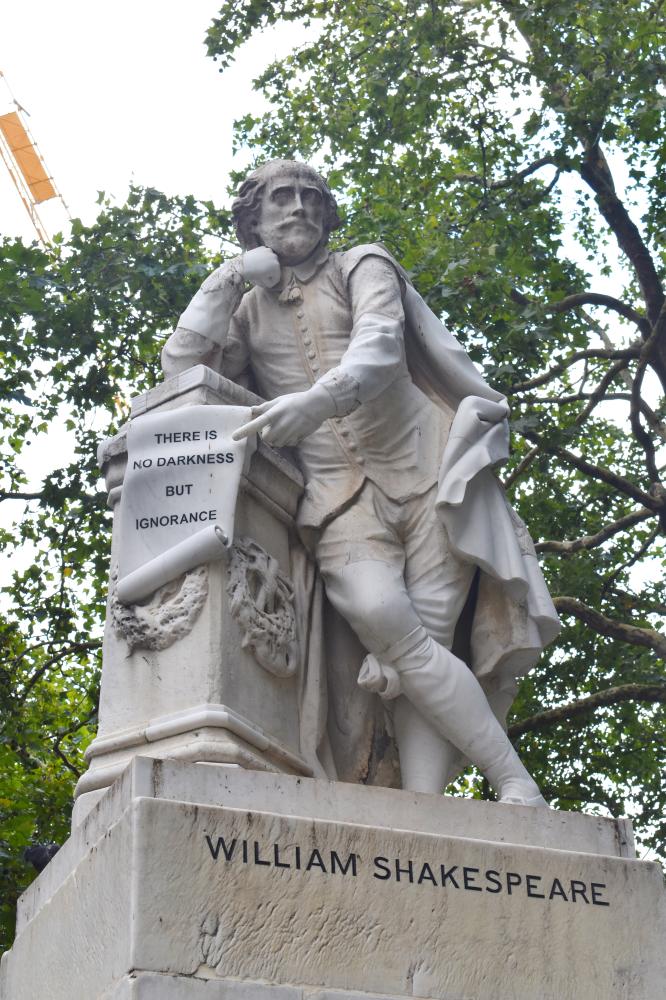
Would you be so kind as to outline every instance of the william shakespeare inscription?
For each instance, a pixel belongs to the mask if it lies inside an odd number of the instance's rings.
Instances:
[[[306,875],[369,877],[378,881],[517,897],[607,907],[612,904],[606,899],[607,887],[606,883],[530,873],[465,865],[460,858],[445,861],[379,856],[367,860],[355,851],[322,850],[293,843],[274,843],[205,834],[205,842],[213,862],[296,871]]]

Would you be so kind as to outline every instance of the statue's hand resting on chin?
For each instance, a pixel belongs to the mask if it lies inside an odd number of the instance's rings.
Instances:
[[[246,281],[265,288],[271,288],[279,282],[281,273],[279,260],[274,251],[264,245],[245,252],[240,259],[243,276]]]
[[[279,282],[281,273],[280,263],[276,254],[269,247],[261,246],[249,251],[238,257],[227,260],[207,277],[200,289],[206,294],[214,293],[229,294],[229,288],[235,288],[237,294],[242,295],[244,281],[266,288],[271,288]]]

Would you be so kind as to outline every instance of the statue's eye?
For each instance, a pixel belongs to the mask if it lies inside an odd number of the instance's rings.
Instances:
[[[294,189],[289,187],[282,187],[272,191],[271,199],[274,203],[280,206],[285,206],[294,198]]]
[[[320,204],[322,201],[322,196],[320,191],[316,188],[307,188],[302,193],[302,199],[303,203],[313,206]]]

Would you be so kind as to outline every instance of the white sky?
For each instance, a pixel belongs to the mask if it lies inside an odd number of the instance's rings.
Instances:
[[[288,51],[301,35],[293,27],[268,30],[246,46],[239,61],[222,75],[214,61],[205,55],[204,34],[220,7],[218,0],[117,0],[110,5],[88,0],[0,0],[0,66],[16,98],[30,114],[28,124],[72,214],[90,223],[95,217],[97,192],[103,190],[123,202],[130,180],[174,194],[191,194],[223,204],[231,154],[232,124],[235,117],[263,107],[261,97],[252,91],[251,80],[275,55]],[[35,233],[10,179],[0,163],[0,234],[32,239]],[[43,203],[40,213],[51,234],[64,226],[67,219],[59,203]],[[0,114],[13,109],[0,80]]]

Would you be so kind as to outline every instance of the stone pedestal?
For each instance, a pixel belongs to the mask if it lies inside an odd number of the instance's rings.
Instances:
[[[87,752],[89,768],[77,785],[73,823],[79,822],[136,753],[186,760],[235,763],[246,767],[309,775],[311,768],[301,755],[299,743],[299,676],[277,676],[259,662],[247,640],[243,624],[230,606],[229,586],[234,564],[222,559],[203,567],[183,586],[159,610],[141,608],[133,621],[116,602],[114,580],[118,546],[118,516],[114,516],[111,583],[104,642],[99,731]],[[249,542],[255,555],[260,550],[275,561],[280,573],[288,582],[291,550],[298,544],[293,531],[294,519],[303,484],[299,471],[278,452],[260,443],[243,475],[236,513],[236,539]],[[132,420],[139,420],[145,414],[198,404],[254,405],[260,398],[203,366],[198,366],[133,399]],[[100,461],[109,491],[109,504],[116,514],[127,462],[126,433],[122,433],[100,448]],[[153,613],[149,636],[140,637],[149,613]]]
[[[17,941],[2,961],[1,1000],[294,1000],[397,1000],[404,997],[443,1000],[660,1000],[666,975],[663,936],[666,925],[665,896],[660,868],[634,858],[629,822],[366,787],[228,767],[135,757],[128,769],[83,820],[63,848],[19,901]]]

